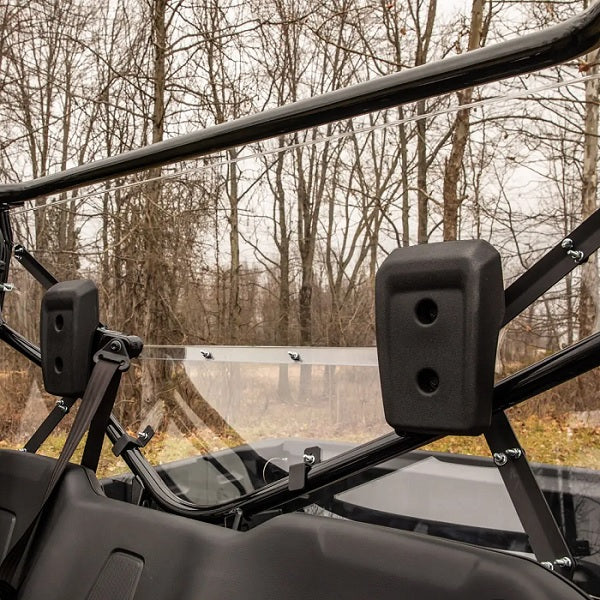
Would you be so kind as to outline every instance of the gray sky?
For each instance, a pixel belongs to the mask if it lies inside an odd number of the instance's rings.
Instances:
[[[459,12],[467,13],[470,9],[471,0],[442,0],[438,4],[438,11],[442,14],[451,14]]]

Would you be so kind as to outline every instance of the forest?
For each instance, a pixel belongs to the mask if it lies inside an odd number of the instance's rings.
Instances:
[[[500,250],[507,285],[598,207],[599,50],[576,61],[540,72],[347,120],[50,197],[42,197],[13,212],[15,240],[30,250],[58,279],[91,278],[101,290],[102,319],[116,329],[139,335],[150,345],[374,346],[373,281],[380,261],[395,247],[446,240],[482,238]],[[308,0],[118,0],[6,0],[0,8],[0,170],[3,184],[30,179],[278,106],[517,37],[567,19],[588,6],[588,0],[515,2],[508,0],[335,0],[325,3]],[[598,264],[592,257],[502,331],[497,374],[509,373],[595,332],[598,318]],[[16,289],[8,294],[3,317],[14,328],[36,341],[41,289],[17,264],[10,274]],[[1,349],[5,392],[0,401],[15,420],[39,374],[10,350]],[[549,400],[567,410],[599,409],[596,376],[590,375]]]

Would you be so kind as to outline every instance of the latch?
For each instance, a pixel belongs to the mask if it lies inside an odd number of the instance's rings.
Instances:
[[[321,448],[317,446],[305,449],[303,455],[303,462],[291,465],[289,470],[288,489],[291,491],[298,491],[302,490],[306,487],[307,475],[314,465],[321,463]]]

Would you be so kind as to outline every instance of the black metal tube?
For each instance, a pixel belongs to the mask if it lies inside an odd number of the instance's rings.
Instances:
[[[520,444],[505,413],[501,411],[494,415],[491,426],[485,435],[488,446],[494,457],[504,484],[524,530],[528,536],[531,547],[538,562],[548,562],[552,565],[557,558],[569,558],[569,566],[555,565],[555,571],[567,578],[571,578],[574,562],[573,556],[531,468],[530,464],[522,453],[512,457],[507,457],[508,449],[520,449]],[[502,457],[506,458],[504,463]]]
[[[313,497],[325,488],[330,488],[346,478],[439,439],[440,435],[414,434],[401,437],[391,433],[378,439],[352,449],[316,466],[308,473],[306,489],[301,492],[289,492],[286,478],[251,493],[242,500],[233,500],[218,506],[204,507],[187,502],[173,494],[137,448],[128,448],[122,456],[129,467],[142,481],[158,504],[167,511],[197,519],[215,522],[221,522],[232,515],[233,511],[241,509],[247,516],[290,503],[294,507],[310,504]],[[497,383],[494,390],[494,412],[500,412],[538,394],[600,365],[600,336],[599,332]],[[38,348],[4,323],[0,323],[0,338],[38,365],[42,362]],[[112,416],[106,433],[113,443],[125,432],[116,419]]]
[[[13,253],[15,257],[23,266],[42,286],[46,290],[59,282],[42,264],[38,262],[32,254],[22,245],[19,244],[14,246]]]
[[[13,235],[9,211],[5,207],[0,210],[0,311],[3,309],[6,286],[10,270],[10,261],[13,244]]]
[[[559,243],[526,271],[505,290],[505,304],[506,308],[503,320],[503,326],[509,322],[570,272],[585,261],[600,247],[600,210],[596,210],[571,232]],[[568,254],[569,249],[581,252],[581,257],[575,260]],[[568,239],[570,244],[566,249],[563,244]]]
[[[498,382],[494,390],[494,407],[496,411],[505,410],[571,379],[600,366],[600,332],[592,335],[579,342],[560,351],[549,357]]]
[[[600,4],[596,4],[583,13],[559,25],[492,46],[442,60],[239,119],[74,168],[27,182],[11,185],[0,186],[0,200],[11,204],[71,189],[134,172],[254,142],[271,137],[450,92],[545,68],[577,57],[597,47],[600,42]]]
[[[24,337],[9,326],[4,322],[0,322],[0,339],[6,343],[11,347],[26,357],[32,362],[38,366],[41,366],[41,356],[40,349]]]

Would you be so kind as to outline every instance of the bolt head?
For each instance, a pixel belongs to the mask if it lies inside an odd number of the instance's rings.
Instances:
[[[564,557],[562,558],[556,559],[553,564],[557,567],[569,569],[574,565],[569,557]]]
[[[573,248],[574,244],[572,240],[570,238],[566,238],[562,241],[561,246],[564,249],[569,249]]]
[[[311,466],[315,464],[316,460],[316,458],[314,455],[308,454],[304,454],[303,457],[303,459],[306,464]]]
[[[505,453],[507,456],[513,459],[517,459],[521,457],[522,455],[522,451],[520,448],[516,447],[517,448],[511,448],[506,450]]]
[[[494,462],[497,466],[503,466],[507,463],[508,459],[507,454],[500,452],[493,454],[493,458]]]

